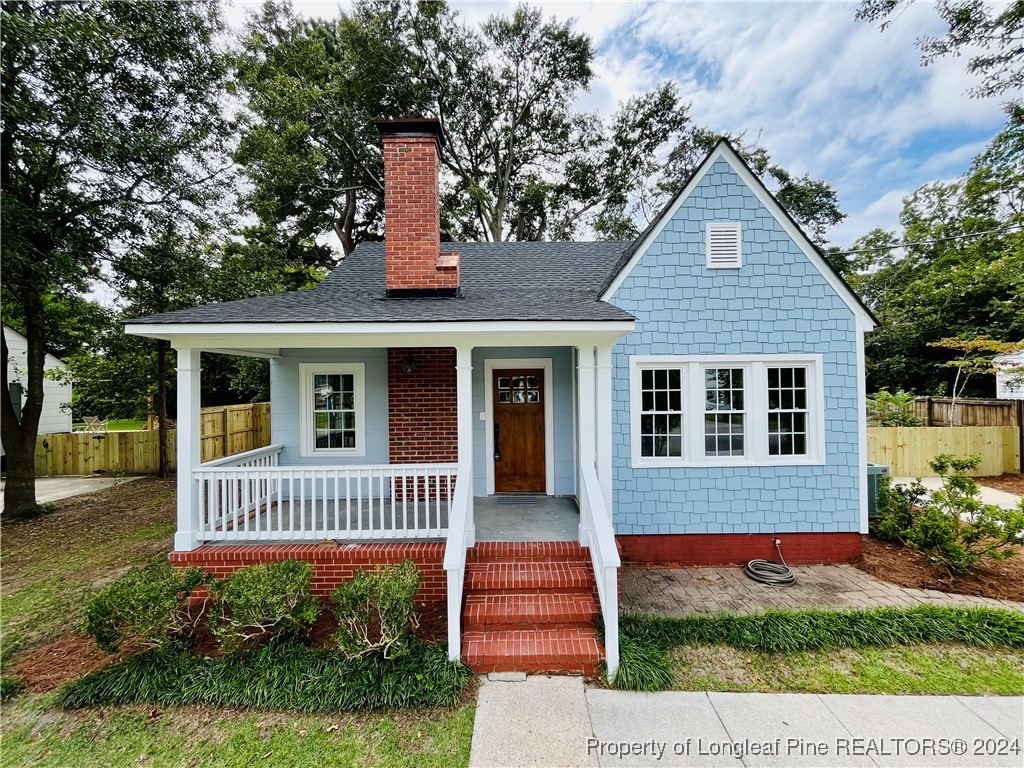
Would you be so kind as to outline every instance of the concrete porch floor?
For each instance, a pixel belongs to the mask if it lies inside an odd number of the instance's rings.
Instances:
[[[572,498],[530,494],[524,495],[475,497],[474,502],[476,541],[574,541],[578,539],[580,516],[576,501]]]

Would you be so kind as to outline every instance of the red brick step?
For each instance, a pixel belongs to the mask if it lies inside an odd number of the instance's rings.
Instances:
[[[489,561],[569,562],[590,563],[590,553],[575,541],[551,541],[549,542],[480,542],[467,551],[467,559],[469,563]]]
[[[468,564],[466,570],[466,593],[483,592],[533,592],[540,591],[563,592],[590,591],[594,584],[590,566],[586,563],[533,561],[488,561]]]
[[[467,631],[463,633],[463,661],[477,673],[511,671],[534,673],[580,673],[592,676],[603,658],[603,650],[593,627],[567,629],[506,631],[495,632]]]
[[[497,630],[570,628],[593,624],[598,614],[596,602],[591,595],[570,593],[511,594],[477,593],[467,595],[463,615],[463,623],[466,630]]]

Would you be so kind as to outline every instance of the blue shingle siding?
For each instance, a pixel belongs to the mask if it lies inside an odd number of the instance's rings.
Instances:
[[[636,330],[617,345],[614,354],[614,411],[615,529],[619,534],[805,532],[858,531],[859,521],[859,490],[856,325],[853,313],[801,250],[723,158],[718,160],[694,189],[611,298],[611,302],[636,316]],[[823,354],[826,464],[812,466],[632,468],[630,446],[629,358],[633,355],[715,355],[813,353]],[[742,267],[738,269],[707,269],[705,265],[705,231],[708,221],[739,221],[742,226]]]

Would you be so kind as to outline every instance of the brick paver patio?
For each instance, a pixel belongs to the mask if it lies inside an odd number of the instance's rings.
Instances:
[[[882,581],[850,565],[793,566],[796,583],[789,586],[772,586],[758,583],[745,576],[741,568],[667,568],[628,566],[621,569],[620,605],[625,610],[672,616],[717,612],[750,613],[773,608],[870,608],[884,606],[910,606],[924,604],[958,606],[989,606],[1024,611],[1024,603],[903,587]]]

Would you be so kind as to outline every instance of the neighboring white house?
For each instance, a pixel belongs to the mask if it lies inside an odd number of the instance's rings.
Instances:
[[[1002,355],[993,358],[994,365],[998,371],[996,375],[997,391],[997,399],[1024,399],[1024,351],[1014,353]]]
[[[44,381],[44,401],[39,427],[39,434],[72,431],[72,419],[70,405],[72,390],[71,382],[64,380],[59,381],[47,376]],[[19,416],[26,397],[25,392],[27,388],[27,341],[23,335],[4,325],[4,330],[9,352],[7,371],[9,395]],[[44,371],[67,369],[65,363],[54,355],[47,353],[45,360]],[[0,456],[4,455],[0,446]]]

